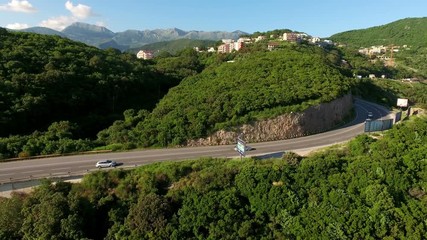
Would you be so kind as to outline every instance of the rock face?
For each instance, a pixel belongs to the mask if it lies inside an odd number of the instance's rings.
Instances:
[[[186,146],[200,146],[219,145],[234,144],[239,134],[243,134],[246,142],[258,142],[280,140],[298,137],[310,134],[322,132],[331,129],[339,123],[349,114],[353,107],[353,100],[352,95],[348,94],[341,98],[335,100],[331,102],[322,104],[317,106],[313,106],[302,112],[298,113],[292,113],[279,116],[275,118],[256,122],[239,126],[237,131],[228,131],[222,130],[218,131],[206,138],[202,138],[188,141]]]

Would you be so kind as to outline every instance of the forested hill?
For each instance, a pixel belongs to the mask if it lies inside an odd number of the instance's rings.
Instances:
[[[77,123],[79,127],[80,137],[95,136],[98,131],[108,126],[115,120],[122,116],[123,111],[130,108],[151,110],[157,102],[170,87],[177,84],[169,82],[170,78],[151,70],[147,63],[136,58],[135,54],[124,54],[112,49],[102,50],[60,37],[26,33],[10,32],[0,27],[0,138],[14,134],[29,134],[36,130],[45,130],[52,122],[66,120]]]
[[[137,48],[127,50],[128,52],[132,52],[136,54],[141,49],[154,51],[156,56],[157,56],[159,52],[167,52],[172,54],[176,54],[178,52],[188,48],[192,48],[197,47],[200,49],[207,49],[207,48],[216,46],[217,41],[209,40],[203,40],[183,39],[177,39],[179,40],[175,40],[159,42],[143,45],[145,46]]]
[[[369,47],[373,45],[390,45],[392,44],[401,46],[406,45],[416,47],[427,47],[427,17],[422,18],[408,18],[400,20],[384,25],[365,29],[348,31],[336,34],[329,38],[335,42],[345,43],[354,47]]]
[[[224,62],[220,66],[208,68],[200,74],[183,80],[180,85],[170,90],[168,94],[162,99],[150,115],[133,130],[133,136],[138,136],[139,144],[146,146],[157,145],[161,146],[182,144],[186,140],[205,136],[213,131],[260,119],[276,116],[287,112],[303,110],[309,106],[333,100],[349,91],[350,87],[349,81],[337,68],[330,64],[324,50],[318,47],[303,45],[290,45],[279,50],[270,52],[261,51],[239,55],[232,61]]]
[[[361,135],[348,144],[303,158],[291,153],[285,154],[282,159],[268,160],[242,159],[202,159],[178,162],[165,162],[143,166],[129,171],[118,169],[110,171],[99,171],[85,175],[81,183],[60,182],[55,184],[46,182],[29,195],[15,194],[9,199],[0,199],[0,239],[306,239],[427,239],[427,233],[427,163],[427,120],[419,118],[397,125],[380,137]]]

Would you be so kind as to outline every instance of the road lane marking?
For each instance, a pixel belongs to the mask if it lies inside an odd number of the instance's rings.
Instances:
[[[53,170],[51,171],[62,170],[70,170],[70,168],[55,168],[50,170]]]
[[[43,172],[46,170],[35,170],[31,171],[26,171],[23,173],[36,173]]]

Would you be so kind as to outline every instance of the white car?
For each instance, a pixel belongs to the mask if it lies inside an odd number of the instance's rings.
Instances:
[[[96,167],[98,168],[109,167],[113,167],[117,166],[117,163],[115,161],[109,160],[102,160],[104,161],[99,161],[96,163]]]

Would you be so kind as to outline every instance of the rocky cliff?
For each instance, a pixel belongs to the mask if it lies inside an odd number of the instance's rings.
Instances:
[[[353,107],[353,100],[352,95],[348,94],[343,97],[330,102],[308,108],[305,112],[285,114],[272,119],[265,120],[239,126],[237,131],[230,131],[220,130],[208,137],[195,140],[191,140],[187,142],[187,146],[199,146],[232,144],[236,142],[236,139],[239,134],[244,134],[244,140],[248,142],[258,142],[280,140],[298,137],[321,132],[331,129],[339,123],[343,121],[344,118],[350,114]]]

